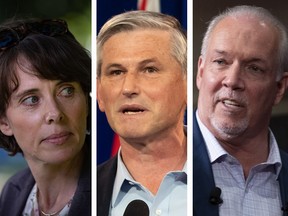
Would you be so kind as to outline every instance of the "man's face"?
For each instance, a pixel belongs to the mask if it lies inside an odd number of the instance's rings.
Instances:
[[[103,46],[102,55],[101,77],[98,78],[97,89],[98,101],[100,110],[105,112],[110,125],[114,131],[127,140],[142,141],[161,138],[169,131],[175,130],[175,128],[183,127],[183,117],[186,107],[186,79],[183,73],[180,65],[171,54],[170,33],[160,30],[137,30],[127,32],[119,33],[109,38]]]
[[[224,139],[231,138],[246,134],[254,135],[262,132],[267,129],[273,105],[278,103],[281,99],[285,89],[284,79],[280,82],[276,82],[277,70],[277,57],[278,37],[274,28],[262,22],[244,17],[236,18],[228,17],[218,23],[211,35],[205,55],[199,58],[197,80],[197,86],[199,90],[199,94],[198,109],[200,118],[205,125],[220,139]]]

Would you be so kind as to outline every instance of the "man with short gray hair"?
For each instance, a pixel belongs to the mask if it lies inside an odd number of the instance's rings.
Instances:
[[[288,77],[287,58],[288,47],[286,30],[282,24],[269,12],[263,8],[251,6],[236,6],[227,10],[213,19],[210,24],[204,38],[198,64],[196,83],[199,90],[198,107],[194,116],[193,137],[193,211],[195,216],[228,216],[283,215],[283,211],[288,213],[288,155],[279,149],[275,138],[269,127],[269,123],[273,106],[280,102],[286,89]]]

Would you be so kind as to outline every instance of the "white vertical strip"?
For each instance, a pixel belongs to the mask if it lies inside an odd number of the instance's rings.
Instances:
[[[188,202],[187,209],[187,215],[193,215],[193,73],[195,73],[198,71],[193,71],[193,1],[187,0],[187,83],[187,110],[187,173],[188,177],[187,186],[187,204]]]
[[[96,13],[97,9],[97,5],[96,2],[98,1],[91,0],[91,7],[92,5],[91,12],[91,47],[91,59],[92,63],[91,72],[92,73],[91,88],[92,88],[90,96],[91,96],[91,123],[91,158],[91,182],[92,191],[91,198],[92,207],[91,211],[91,215],[97,215],[97,140],[96,142],[97,134],[96,126],[97,122],[97,118],[96,116],[97,112],[96,89],[96,82],[97,84],[96,77],[96,52],[96,48],[97,26],[97,18]]]
[[[146,9],[148,11],[161,12],[160,5],[160,0],[147,0],[147,4]]]

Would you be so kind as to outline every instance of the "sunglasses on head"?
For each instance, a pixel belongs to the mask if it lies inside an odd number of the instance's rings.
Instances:
[[[40,21],[23,23],[15,27],[9,28],[5,28],[7,27],[0,28],[0,50],[2,51],[8,48],[16,45],[28,35],[28,34],[33,33],[41,34],[52,37],[58,35],[62,35],[69,31],[68,30],[67,23],[63,20],[59,19],[55,19],[53,20],[44,20]]]

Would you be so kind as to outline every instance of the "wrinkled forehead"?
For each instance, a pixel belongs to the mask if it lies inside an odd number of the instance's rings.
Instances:
[[[274,37],[272,38],[278,37],[279,32],[278,32],[277,28],[270,23],[268,22],[255,17],[247,16],[242,16],[244,15],[240,16],[229,16],[224,18],[217,23],[212,33],[212,35],[219,34],[219,32],[224,31],[231,33],[229,34],[237,33],[235,34],[246,32],[252,32],[258,34],[257,36],[260,37],[262,33],[262,37]]]
[[[111,52],[113,52],[113,45],[116,47],[121,47],[125,45],[130,40],[132,36],[138,35],[141,40],[138,41],[138,45],[141,46],[146,43],[148,47],[149,46],[149,42],[156,40],[158,40],[162,43],[168,41],[171,51],[172,49],[172,42],[173,38],[171,32],[166,30],[167,29],[151,28],[135,28],[117,32],[115,34],[111,35],[110,35],[100,42],[99,43],[97,49],[97,53],[98,65],[101,65],[103,62],[103,53],[107,51],[106,47],[109,46],[110,53]],[[147,35],[146,39],[142,36],[144,36]],[[101,74],[100,70],[98,74]],[[130,44],[131,46],[132,48],[132,44]],[[159,37],[160,34],[160,39]],[[116,43],[114,42],[117,41]]]
[[[169,37],[172,37],[172,30],[171,30],[167,28],[146,27],[145,27],[133,27],[135,28],[127,29],[123,29],[120,31],[116,31],[112,33],[114,34],[108,34],[100,40],[99,41],[98,45],[98,49],[100,48],[99,52],[107,42],[108,41],[112,38],[119,35],[120,34],[125,34],[129,36],[129,34],[131,34],[139,32],[151,32],[151,33],[157,36],[160,32],[160,34],[166,33],[165,34],[169,35]]]
[[[268,55],[275,54],[278,50],[280,39],[279,34],[276,28],[270,24],[263,21],[255,18],[243,17],[226,17],[217,24],[213,30],[211,34],[210,38],[208,42],[208,49],[218,47],[216,48],[222,50],[231,49],[238,50],[242,52],[248,51],[253,53],[253,49],[255,53],[260,52]]]

